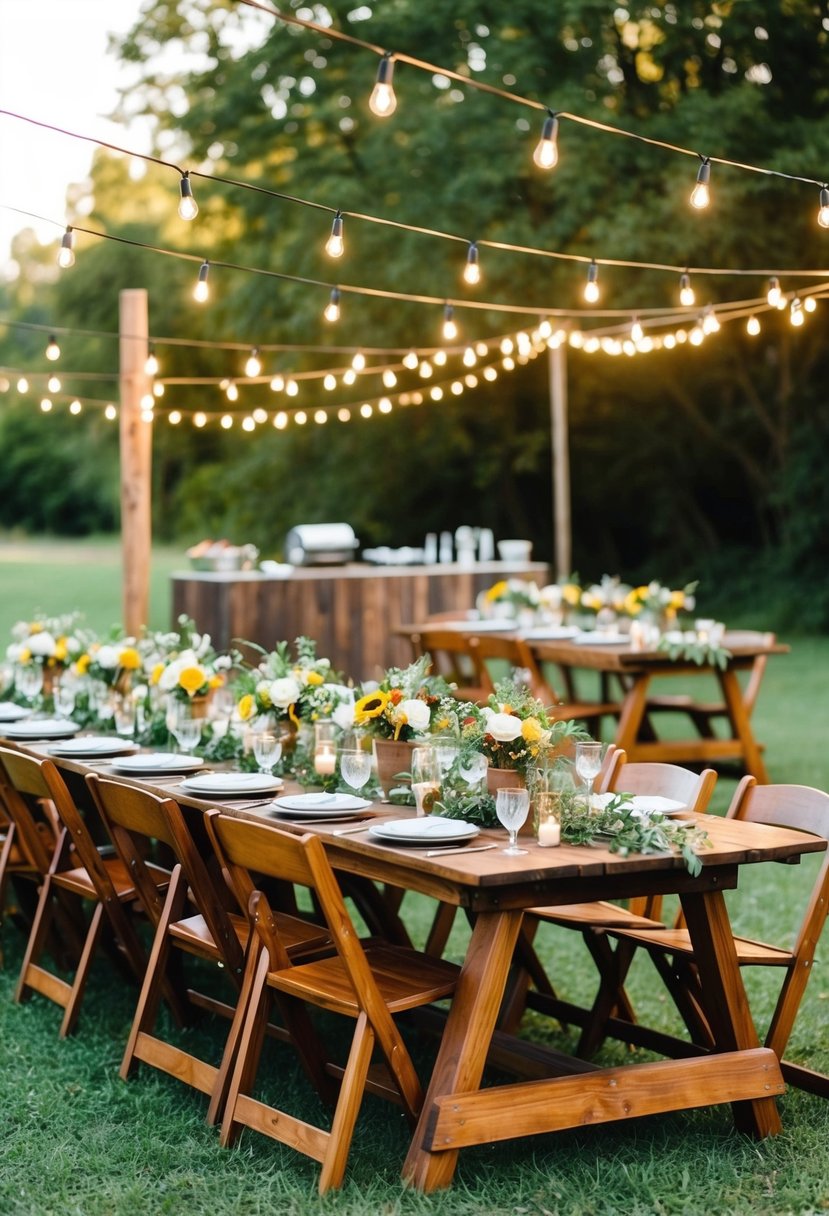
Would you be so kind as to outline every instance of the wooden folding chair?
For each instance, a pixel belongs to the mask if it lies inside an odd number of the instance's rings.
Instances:
[[[244,1010],[239,1002],[249,930],[248,918],[228,910],[233,898],[219,872],[212,873],[197,847],[180,807],[174,800],[89,773],[86,780],[121,861],[134,876],[138,896],[156,932],[119,1075],[127,1079],[139,1061],[172,1075],[210,1097],[207,1122],[213,1125],[221,1113]],[[170,984],[180,990],[172,953],[174,948],[220,967],[234,989],[232,1005],[189,988],[185,995],[193,1005],[233,1019],[220,1065],[210,1063],[160,1037],[156,1030],[160,1002]],[[325,928],[278,912],[279,929],[291,955],[331,945]],[[165,844],[177,860],[163,901],[145,860],[151,840]]]
[[[454,695],[461,700],[486,703],[493,686],[488,673],[483,670],[476,651],[471,647],[468,635],[462,630],[424,628],[410,635],[415,657],[428,653],[432,661],[432,670],[434,674],[443,676],[448,682],[455,685]]]
[[[119,955],[140,983],[145,971],[146,955],[125,908],[139,897],[131,875],[119,858],[101,855],[53,762],[5,748],[0,750],[0,764],[5,775],[7,805],[17,826],[32,816],[32,802],[45,801],[53,805],[61,825],[54,850],[43,872],[40,893],[15,994],[15,1001],[25,1000],[35,990],[65,1009],[59,1033],[63,1038],[75,1028],[92,960],[106,920]],[[54,919],[61,937],[77,953],[77,965],[71,984],[46,968],[41,961]],[[152,880],[160,887],[166,886],[170,873],[157,867],[151,867]],[[88,924],[81,910],[87,906],[92,910]],[[31,847],[35,837],[27,835]]]
[[[584,722],[596,737],[600,736],[602,719],[606,717],[618,719],[621,712],[621,701],[609,699],[604,683],[601,692],[601,698],[597,700],[586,700],[578,696],[571,670],[562,669],[563,688],[559,691],[546,679],[543,664],[554,665],[556,651],[553,643],[546,643],[542,640],[533,640],[531,644],[524,643],[532,658],[540,677],[546,684],[554,714],[556,719],[574,719]]]
[[[514,1029],[520,1020],[525,1005],[584,1028],[578,1050],[581,1055],[590,1051],[595,1020],[589,1010],[560,1000],[532,946],[539,924],[545,923],[580,932],[601,976],[607,972],[612,951],[602,931],[617,926],[636,928],[660,925],[661,895],[630,899],[625,905],[602,901],[529,909],[522,925],[517,956],[522,967],[512,985],[501,1018],[502,1028]],[[603,792],[620,792],[667,797],[683,803],[689,811],[702,814],[707,810],[717,778],[716,772],[708,768],[699,774],[675,765],[658,763],[631,763],[624,760],[616,762],[599,789]],[[612,1012],[618,1009],[632,1021],[634,1015],[625,991],[623,977],[615,989]]]
[[[714,1046],[690,935],[681,916],[673,927],[609,928],[606,934],[618,942],[591,1014],[598,1024],[591,1038],[597,1046],[607,1032],[624,1039],[632,1029],[635,1041],[670,1054],[665,1048],[667,1036],[652,1034],[647,1028],[626,1026],[619,1017],[608,1021],[613,1010],[615,988],[623,981],[635,950],[642,947],[652,959],[690,1033],[692,1041],[705,1049]],[[829,855],[827,851],[813,885],[791,950],[741,936],[734,936],[734,947],[739,966],[777,967],[784,971],[783,980],[764,1042],[778,1056],[785,1081],[825,1098],[829,1097],[829,1077],[783,1058],[813,966],[815,953],[829,908]],[[829,793],[807,787],[792,785],[758,785],[752,776],[742,779],[729,808],[728,816],[740,820],[811,833],[829,841]],[[687,1050],[687,1043],[677,1039],[680,1051]]]
[[[5,784],[3,772],[0,766],[0,929],[5,918],[10,880],[24,879],[37,886],[47,871],[57,840],[57,820],[41,806],[37,806],[37,818],[22,800],[14,798],[13,793]],[[5,962],[0,941],[0,967]],[[22,896],[22,887],[16,886],[17,898]],[[18,823],[12,816],[19,806]],[[36,895],[33,889],[32,903],[36,902]]]
[[[251,1127],[321,1162],[320,1194],[342,1183],[355,1124],[365,1089],[399,1103],[412,1125],[422,1106],[423,1093],[411,1059],[393,1016],[453,994],[458,974],[457,967],[402,946],[360,942],[320,839],[310,834],[298,837],[268,825],[232,818],[210,810],[207,825],[218,856],[239,892],[249,887],[251,870],[310,889],[328,925],[337,954],[314,961],[293,963],[264,892],[255,890],[248,901],[255,931],[248,954],[246,1016],[222,1124],[222,1143],[229,1144],[243,1126]],[[271,999],[278,1003],[306,1072],[321,1093],[337,1094],[331,1078],[340,1080],[330,1131],[314,1126],[252,1096]],[[331,1063],[308,1015],[308,1005],[351,1017],[356,1025],[345,1067]],[[375,1044],[386,1066],[370,1067]]]

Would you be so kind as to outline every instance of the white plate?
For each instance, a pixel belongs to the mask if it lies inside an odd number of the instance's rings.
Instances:
[[[194,772],[202,767],[204,763],[203,759],[192,755],[162,752],[163,753],[141,753],[131,756],[123,756],[114,761],[112,767],[117,771],[126,775],[142,776],[156,774],[174,774]]]
[[[687,805],[676,800],[654,795],[633,795],[626,802],[637,814],[646,816],[655,813],[659,813],[665,816],[672,816],[688,810]],[[594,794],[593,804],[600,806],[603,810],[617,795],[612,793]]]
[[[629,644],[629,636],[621,633],[607,633],[596,631],[589,631],[580,633],[572,639],[576,644],[583,645],[625,645]]]
[[[550,626],[539,626],[519,631],[522,638],[526,640],[564,640],[573,639],[581,635],[582,631],[574,626]]]
[[[283,782],[281,778],[259,773],[218,772],[220,773],[207,773],[186,779],[180,784],[179,789],[198,797],[231,797],[267,794],[282,788]]]
[[[14,722],[31,716],[33,710],[9,701],[0,702],[0,722]]]
[[[359,813],[372,805],[368,800],[344,793],[329,794],[313,792],[312,793],[285,795],[274,800],[273,807],[279,813],[289,813],[309,819],[316,818],[321,819]]]
[[[63,758],[105,757],[129,754],[138,751],[137,745],[126,740],[108,736],[99,736],[89,735],[66,740],[49,748],[50,754]]]
[[[70,738],[79,733],[80,727],[74,722],[68,719],[37,719],[30,718],[2,728],[7,738],[20,740],[39,739],[53,739]]]
[[[390,821],[372,826],[369,830],[369,836],[384,843],[427,845],[434,843],[450,843],[468,841],[479,834],[479,829],[476,825],[460,820],[450,819],[434,815]]]

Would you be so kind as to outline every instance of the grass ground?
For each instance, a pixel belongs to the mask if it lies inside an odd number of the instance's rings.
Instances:
[[[8,923],[3,930],[7,968],[0,972],[0,1212],[5,1216],[243,1216],[333,1214],[340,1216],[677,1216],[813,1213],[829,1210],[829,1104],[793,1090],[780,1101],[784,1134],[758,1144],[734,1133],[728,1107],[643,1119],[465,1151],[451,1192],[427,1197],[405,1191],[398,1176],[408,1137],[398,1111],[369,1097],[359,1120],[345,1187],[321,1201],[316,1195],[317,1166],[288,1149],[248,1132],[234,1151],[222,1150],[203,1120],[206,1103],[198,1094],[142,1066],[127,1084],[116,1075],[135,1000],[134,990],[114,980],[105,960],[95,965],[76,1038],[59,1043],[57,1010],[38,996],[22,1007],[11,1000],[22,951],[21,935]],[[829,762],[825,750],[829,639],[795,639],[791,655],[771,662],[755,717],[773,779],[829,787]],[[118,577],[111,544],[15,552],[0,546],[0,640],[14,620],[40,605],[45,611],[84,606],[91,624],[102,628],[120,615]],[[789,941],[816,862],[809,858],[801,867],[747,866],[729,903],[736,929],[781,942]],[[829,1071],[829,973],[821,949],[791,1042],[791,1057]],[[576,934],[550,930],[541,943],[557,986],[567,997],[586,1001],[594,988],[594,971]],[[636,1008],[650,1023],[675,1030],[677,1021],[646,959],[636,959],[629,986]],[[296,1113],[316,1117],[290,1054],[271,1043],[270,1083],[287,1093]],[[762,1033],[773,1006],[776,976],[746,973],[749,998]],[[564,1048],[573,1043],[569,1033],[535,1015],[526,1021],[526,1033]],[[426,900],[407,895],[403,913],[421,942],[431,913]],[[224,1029],[207,1022],[184,1037],[218,1052]],[[160,605],[176,555],[166,554],[153,564]],[[467,931],[458,925],[448,946],[453,957],[462,958]],[[610,1063],[626,1059],[625,1050],[611,1044],[601,1057]],[[429,1046],[419,1049],[423,1075],[428,1074]]]

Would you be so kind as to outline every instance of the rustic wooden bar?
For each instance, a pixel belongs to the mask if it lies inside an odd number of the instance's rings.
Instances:
[[[544,584],[550,575],[546,563],[486,562],[467,567],[454,564],[396,567],[378,567],[357,563],[340,566],[297,567],[285,578],[258,572],[181,572],[172,574],[173,621],[183,612],[194,619],[200,631],[209,633],[218,648],[224,649],[240,638],[271,649],[278,640],[307,635],[318,643],[318,653],[331,659],[333,667],[356,679],[379,678],[382,671],[392,665],[405,666],[412,660],[410,643],[393,632],[403,623],[457,610],[459,617],[474,606],[476,596],[501,578],[522,577]]]

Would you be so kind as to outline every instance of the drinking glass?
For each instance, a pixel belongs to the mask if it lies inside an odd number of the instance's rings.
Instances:
[[[190,706],[171,698],[168,707],[166,723],[168,728],[175,737],[180,750],[186,754],[192,751],[198,744],[201,737],[202,723],[200,719],[193,718]]]
[[[63,717],[70,717],[75,707],[77,692],[74,682],[65,676],[55,685],[53,694],[55,710]]]
[[[443,780],[448,776],[459,755],[459,742],[456,738],[449,736],[439,736],[433,740],[432,746],[435,752]]]
[[[15,685],[17,689],[30,703],[33,708],[43,686],[43,672],[41,666],[35,662],[18,667],[15,679]]]
[[[256,732],[253,737],[253,751],[260,773],[271,775],[274,767],[281,757],[282,751],[281,740],[274,734],[267,732]]]
[[[340,751],[340,769],[343,780],[353,789],[358,790],[365,785],[371,774],[373,762],[372,752],[363,749],[351,748]]]
[[[476,785],[485,780],[490,760],[481,752],[471,752],[462,759],[459,765],[459,773],[462,779],[470,786]]]
[[[412,752],[412,790],[416,801],[417,815],[430,814],[441,791],[441,774],[440,763],[433,747],[415,747]]]
[[[517,834],[519,829],[526,821],[529,810],[529,791],[523,787],[500,787],[496,793],[496,814],[499,821],[507,830],[509,835],[509,842],[507,847],[502,851],[506,854],[515,856],[525,854],[527,850],[519,848],[517,844]]]
[[[576,744],[575,757],[575,772],[587,788],[587,795],[588,807],[592,806],[593,784],[601,769],[603,746],[600,742],[584,742]]]
[[[131,698],[128,694],[116,700],[114,704],[114,721],[117,734],[124,737],[132,738],[135,732],[136,724],[136,718],[135,707]]]

